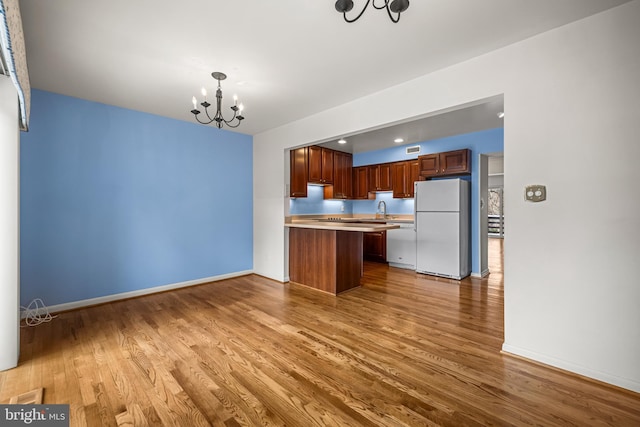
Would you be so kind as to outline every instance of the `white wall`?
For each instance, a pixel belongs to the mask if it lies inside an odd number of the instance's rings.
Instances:
[[[634,172],[640,160],[640,102],[640,58],[637,45],[640,35],[640,0],[636,1],[527,40],[256,136],[254,140],[254,272],[281,281],[287,277],[285,235],[282,224],[286,206],[283,183],[286,179],[283,151],[288,147],[324,140],[500,94],[505,98],[505,208],[509,217],[509,232],[505,240],[505,337],[504,350],[640,392],[640,282],[635,271],[640,251],[640,192]],[[548,201],[536,204],[523,201],[524,186],[531,183],[547,185]]]
[[[0,296],[0,371],[17,366],[19,351],[19,257],[19,221],[18,217],[19,195],[19,155],[18,96],[15,87],[9,77],[0,74]]]

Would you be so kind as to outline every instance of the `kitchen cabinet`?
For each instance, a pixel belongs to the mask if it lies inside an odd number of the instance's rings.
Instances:
[[[323,147],[315,146],[310,146],[308,149],[308,182],[314,184],[332,184],[334,179],[334,151]]]
[[[363,233],[363,258],[367,260],[379,262],[386,262],[387,257],[386,250],[386,231],[378,231],[374,232],[367,232]]]
[[[385,164],[368,165],[368,192],[385,191],[392,191],[391,163],[383,163]]]
[[[352,199],[369,199],[368,188],[368,166],[361,166],[359,167],[354,167],[352,177],[353,175],[352,186]]]
[[[392,182],[393,198],[414,198],[414,182],[420,180],[420,163],[417,159],[413,160],[398,162],[392,164]]]
[[[308,147],[302,147],[300,148],[290,150],[290,197],[307,197],[307,188],[308,166],[307,160],[308,158]]]
[[[334,151],[333,165],[334,169],[333,174],[333,185],[328,185],[324,187],[324,199],[346,199],[351,198],[352,190],[352,154],[338,151]]]
[[[427,178],[441,176],[464,175],[471,173],[470,149],[462,149],[447,152],[437,153],[419,156],[420,166],[420,176]]]

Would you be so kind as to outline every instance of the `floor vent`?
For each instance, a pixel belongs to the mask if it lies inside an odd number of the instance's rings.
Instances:
[[[415,154],[420,153],[420,146],[413,146],[411,147],[407,147],[406,150],[406,154]]]

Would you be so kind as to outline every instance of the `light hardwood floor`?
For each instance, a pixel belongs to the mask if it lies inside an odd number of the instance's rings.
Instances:
[[[115,425],[182,426],[216,425],[361,426],[472,426],[505,425],[640,426],[640,395],[501,354],[503,338],[503,314],[502,241],[491,239],[490,277],[481,280],[469,278],[459,283],[367,262],[362,287],[336,297],[294,285],[285,285],[253,275],[60,314],[53,322],[22,330],[20,367],[0,373],[0,402],[35,388],[44,387],[44,403],[70,403],[72,425],[105,426]]]

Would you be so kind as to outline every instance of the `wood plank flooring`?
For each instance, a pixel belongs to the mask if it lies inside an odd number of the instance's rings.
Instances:
[[[71,425],[86,426],[259,426],[506,426],[640,426],[640,395],[501,354],[503,338],[503,284],[501,262],[501,240],[493,240],[489,278],[455,281],[437,278],[367,262],[362,287],[336,297],[295,285],[285,285],[254,275],[59,314],[51,323],[23,329],[20,366],[0,374],[0,401],[43,386],[45,403],[70,403]]]

